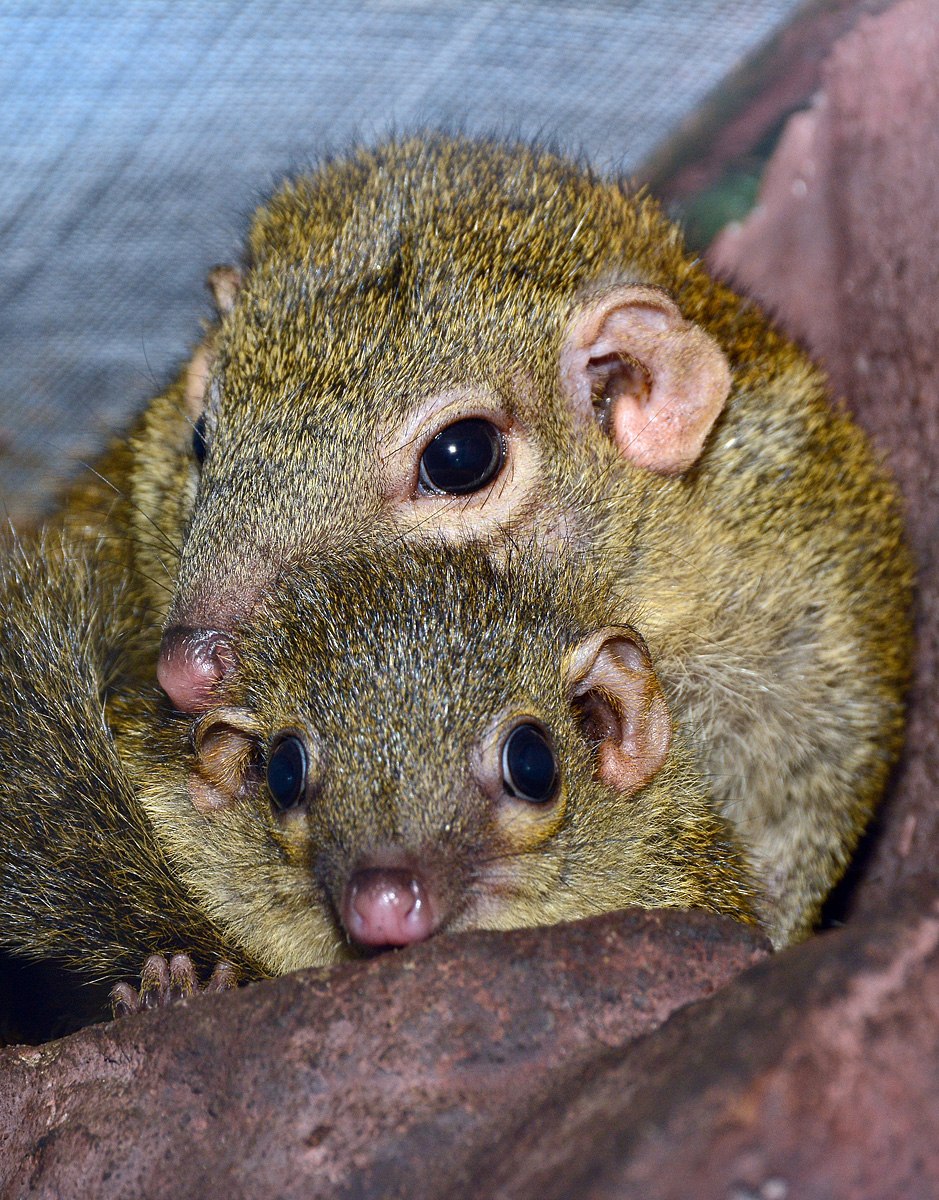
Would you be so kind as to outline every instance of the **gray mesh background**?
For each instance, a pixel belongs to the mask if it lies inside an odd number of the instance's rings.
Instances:
[[[209,311],[202,283],[209,265],[236,257],[249,212],[283,171],[311,162],[322,148],[340,148],[356,135],[372,139],[386,129],[445,123],[473,131],[547,135],[607,168],[631,172],[738,62],[774,32],[797,6],[796,0],[637,0],[620,3],[514,2],[446,3],[388,0],[331,5],[288,0],[91,3],[0,2],[0,499],[14,518],[34,512],[59,477],[96,449],[164,381],[198,334],[198,319]]]

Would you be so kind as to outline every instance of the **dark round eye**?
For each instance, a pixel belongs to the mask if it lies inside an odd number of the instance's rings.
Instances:
[[[544,732],[536,725],[527,723],[518,725],[507,738],[502,751],[503,782],[507,791],[519,799],[540,804],[553,800],[559,788],[559,772],[554,752]]]
[[[307,754],[302,741],[296,735],[288,735],[278,742],[271,751],[268,761],[266,778],[269,791],[275,807],[281,812],[297,806],[303,800],[306,790],[307,764]]]
[[[192,440],[192,452],[197,462],[201,465],[206,457],[207,447],[205,434],[206,424],[206,420],[205,413],[199,417],[194,426]]]
[[[498,473],[505,455],[501,431],[487,419],[469,418],[454,423],[437,434],[426,447],[421,458],[419,483],[426,492],[461,494],[478,491]]]

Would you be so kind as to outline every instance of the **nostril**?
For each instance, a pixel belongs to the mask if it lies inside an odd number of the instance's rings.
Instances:
[[[174,626],[167,630],[163,637],[157,668],[158,682],[176,708],[185,712],[195,712],[212,704],[212,689],[234,666],[235,658],[229,636],[219,630]]]
[[[369,868],[355,871],[346,885],[341,906],[342,919],[350,939],[365,947],[399,947],[426,940],[437,929],[439,922],[429,891],[419,876],[407,869]]]

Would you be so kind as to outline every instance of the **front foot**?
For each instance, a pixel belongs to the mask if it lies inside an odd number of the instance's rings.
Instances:
[[[178,954],[168,960],[162,955],[152,955],[147,958],[141,973],[139,990],[125,982],[115,984],[110,993],[112,1012],[115,1018],[150,1009],[165,1008],[195,995],[233,990],[239,983],[238,969],[232,964],[224,961],[216,965],[207,983],[202,985],[199,981],[195,966],[188,955]]]

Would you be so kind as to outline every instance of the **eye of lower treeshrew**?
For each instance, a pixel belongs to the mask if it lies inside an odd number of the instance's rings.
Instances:
[[[544,804],[554,799],[557,794],[560,782],[557,760],[546,735],[539,726],[531,723],[524,723],[515,727],[505,741],[502,753],[503,784],[509,793],[519,799],[538,804]]]
[[[302,740],[295,735],[287,735],[277,742],[272,749],[268,759],[266,778],[267,784],[275,809],[282,812],[298,806],[303,800],[306,794],[307,764],[307,755]]]

